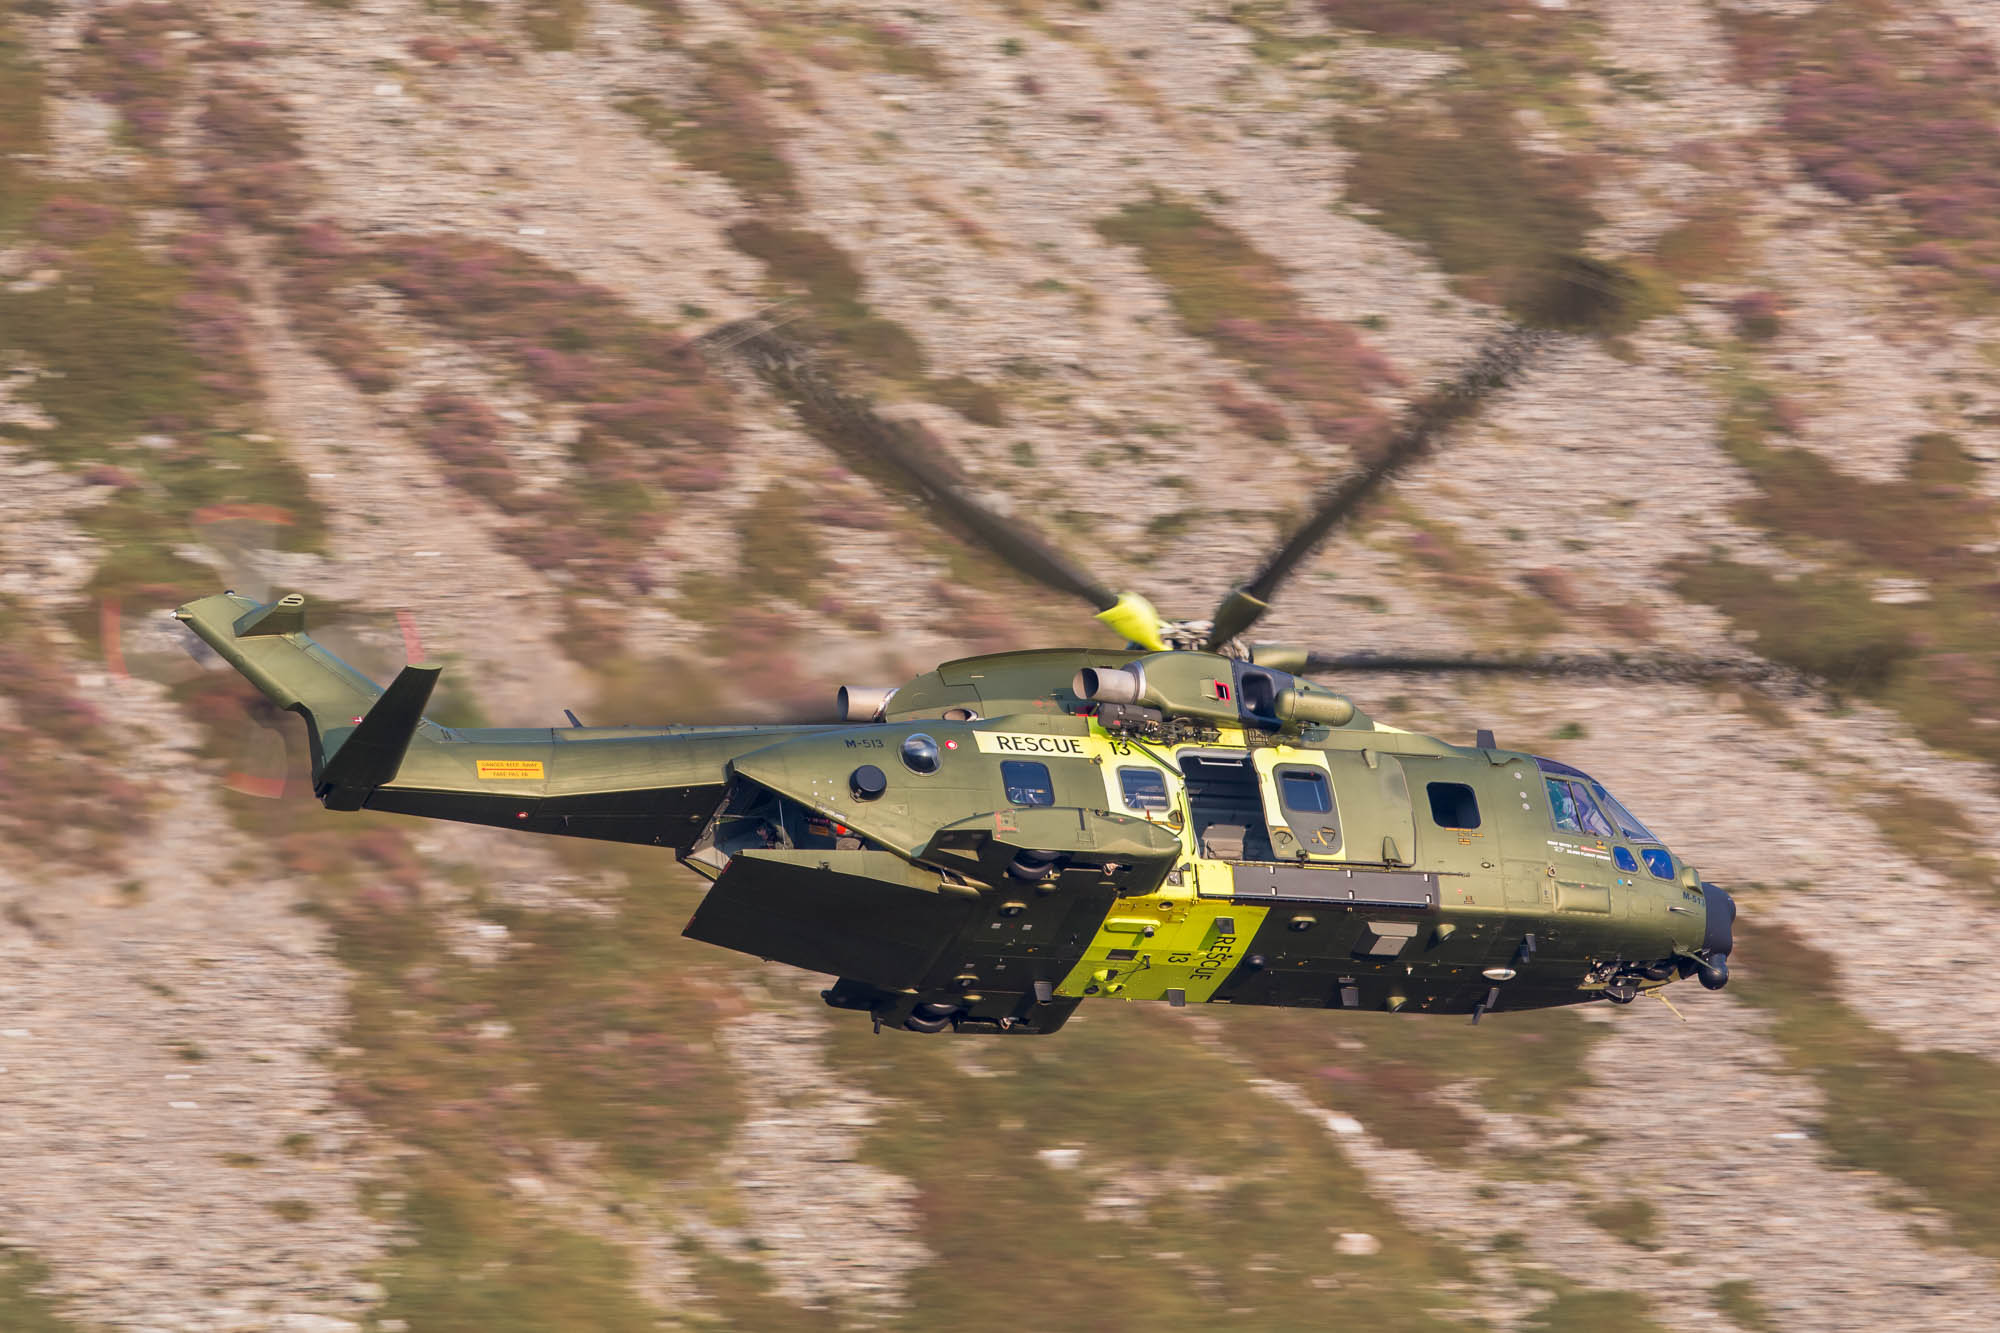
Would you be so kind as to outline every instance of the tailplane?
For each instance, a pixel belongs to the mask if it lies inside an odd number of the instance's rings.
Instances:
[[[332,808],[356,809],[368,790],[393,780],[416,733],[440,669],[426,666],[406,666],[387,691],[307,635],[307,599],[296,593],[262,604],[229,591],[179,607],[174,614],[278,707],[300,714],[308,725],[315,792]]]

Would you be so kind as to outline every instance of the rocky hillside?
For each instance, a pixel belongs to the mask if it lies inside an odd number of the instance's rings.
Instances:
[[[2000,986],[1985,958],[2000,912],[1983,826],[2000,822],[2000,10],[1985,0],[996,0],[950,5],[711,0],[0,0],[0,1328],[41,1330],[1050,1329],[1992,1330],[2000,1316]],[[1596,771],[1744,905],[1735,985],[1667,1007],[1496,1016],[1481,1026],[1385,1016],[1088,1007],[1058,1038],[1013,1043],[883,1033],[819,1005],[818,980],[682,941],[699,883],[656,855],[319,810],[296,780],[301,740],[183,652],[163,609],[221,585],[297,588],[336,610],[342,649],[382,673],[412,655],[445,662],[450,716],[528,725],[771,712],[975,649],[1090,638],[1087,609],[1003,573],[900,493],[838,428],[797,416],[710,334],[758,314],[1109,582],[1199,616],[1429,387],[1516,320],[1561,331],[1526,378],[1394,485],[1284,592],[1270,636],[1350,650],[1759,654],[1824,682],[1801,696],[1712,687],[1372,678],[1345,683],[1376,715],[1463,740],[1477,726]]]

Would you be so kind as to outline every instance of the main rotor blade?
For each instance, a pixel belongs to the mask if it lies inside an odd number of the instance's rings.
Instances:
[[[703,348],[727,352],[744,360],[759,377],[791,402],[807,429],[863,473],[902,489],[929,508],[929,516],[942,516],[1023,576],[1107,611],[1119,602],[1119,596],[1069,559],[1024,521],[997,512],[978,499],[940,450],[936,440],[918,428],[882,417],[866,398],[843,392],[804,348],[783,336],[775,326],[755,319],[718,326],[700,339]]]
[[[1253,577],[1232,590],[1216,613],[1207,647],[1212,651],[1248,630],[1262,615],[1278,588],[1328,537],[1386,482],[1426,455],[1444,431],[1473,415],[1487,397],[1517,380],[1539,352],[1559,336],[1545,330],[1515,325],[1489,339],[1470,363],[1453,378],[1409,405],[1397,431],[1373,460],[1334,483],[1320,499],[1314,511]]]
[[[1814,680],[1793,668],[1756,658],[1708,658],[1680,653],[1643,656],[1559,654],[1480,656],[1364,652],[1344,654],[1308,653],[1304,669],[1307,673],[1501,675],[1614,680],[1667,684],[1738,684],[1800,695],[1814,692]]]

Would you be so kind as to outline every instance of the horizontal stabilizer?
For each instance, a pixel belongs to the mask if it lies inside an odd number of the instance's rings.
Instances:
[[[232,632],[237,638],[302,633],[305,629],[305,598],[300,594],[292,593],[243,615],[232,624]]]
[[[393,780],[413,739],[441,669],[434,666],[406,666],[327,760],[317,783],[330,808],[357,808],[362,794]],[[351,793],[355,806],[347,807],[335,804],[334,792]]]

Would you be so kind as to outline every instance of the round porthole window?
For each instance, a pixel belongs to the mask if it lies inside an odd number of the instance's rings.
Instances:
[[[900,748],[900,755],[906,766],[914,772],[920,774],[934,773],[940,765],[940,748],[936,740],[927,734],[917,733],[906,737]]]

